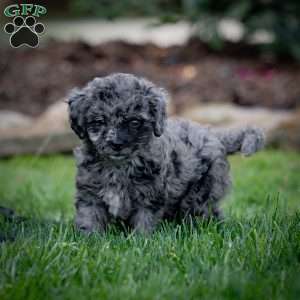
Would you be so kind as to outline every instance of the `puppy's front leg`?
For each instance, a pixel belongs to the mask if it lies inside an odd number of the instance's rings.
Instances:
[[[78,198],[76,204],[76,217],[75,222],[78,229],[83,232],[88,234],[92,232],[104,231],[108,221],[108,216],[105,208],[100,205],[96,205],[92,202]]]
[[[132,217],[130,221],[131,225],[133,228],[135,232],[142,233],[144,234],[151,233],[154,229],[159,219],[157,213],[152,212],[150,209],[142,208],[140,208]]]

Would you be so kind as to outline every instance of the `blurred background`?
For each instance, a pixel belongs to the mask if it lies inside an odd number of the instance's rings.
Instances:
[[[111,1],[106,0],[14,1],[5,0],[0,3],[1,12],[10,4],[29,3],[44,5],[48,12],[37,20],[45,25],[45,32],[39,36],[40,44],[36,49],[23,46],[13,49],[9,43],[9,35],[2,30],[0,36],[0,156],[5,157],[28,153],[34,154],[68,152],[79,142],[69,129],[65,99],[70,89],[83,85],[96,76],[104,76],[114,72],[127,72],[146,77],[169,91],[171,98],[168,108],[169,114],[181,116],[199,122],[216,126],[240,126],[244,124],[255,124],[266,129],[269,146],[300,151],[300,2],[296,0],[219,1],[199,0],[155,0],[143,1],[133,0]],[[13,20],[1,14],[1,27]]]
[[[300,26],[300,0],[241,0],[237,1],[213,0],[82,0],[21,1],[0,0],[0,299],[197,299],[299,299],[300,283]],[[71,88],[83,86],[96,76],[105,76],[113,72],[127,72],[146,77],[169,91],[168,113],[206,124],[222,127],[251,124],[264,128],[267,136],[267,149],[247,159],[240,155],[230,157],[233,181],[233,191],[221,205],[226,222],[199,222],[193,230],[191,221],[179,227],[163,225],[156,235],[145,237],[109,230],[107,234],[86,239],[77,235],[72,226],[75,212],[74,200],[76,167],[71,151],[80,142],[69,127],[66,99]],[[35,48],[24,46],[11,48],[9,34],[5,33],[4,26],[14,20],[2,14],[6,6],[18,3],[38,4],[47,7],[47,14],[36,19],[45,25],[45,32],[39,35],[39,46]],[[17,32],[19,41],[33,33],[26,29]]]

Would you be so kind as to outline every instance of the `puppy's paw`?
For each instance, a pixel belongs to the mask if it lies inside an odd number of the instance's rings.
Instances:
[[[131,220],[131,224],[135,233],[146,235],[152,233],[155,227],[156,223],[155,217],[154,216],[150,211],[141,209],[133,216]]]
[[[102,232],[103,230],[104,229],[100,227],[99,224],[95,223],[87,222],[80,222],[83,220],[78,220],[78,218],[75,222],[75,226],[77,229],[77,230],[86,235],[90,235],[90,234],[98,232]]]
[[[246,156],[248,156],[260,150],[264,147],[265,141],[265,137],[264,133],[261,129],[254,127],[248,127],[245,132],[243,140],[241,147],[241,153]]]

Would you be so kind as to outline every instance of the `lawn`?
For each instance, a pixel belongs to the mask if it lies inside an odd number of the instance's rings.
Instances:
[[[248,159],[238,156],[231,158],[234,186],[232,192],[223,203],[226,219],[222,224],[214,223],[204,224],[200,221],[194,226],[188,223],[178,226],[171,224],[162,224],[154,234],[148,237],[127,234],[111,227],[104,235],[83,236],[72,227],[75,168],[73,158],[66,156],[36,157],[25,157],[0,161],[0,205],[13,208],[20,214],[30,218],[22,222],[6,222],[0,218],[0,232],[7,239],[0,244],[0,299],[73,299],[253,299],[300,299],[300,155],[292,152],[266,151]]]

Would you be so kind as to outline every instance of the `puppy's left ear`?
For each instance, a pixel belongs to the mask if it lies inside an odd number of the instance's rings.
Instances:
[[[154,135],[158,137],[162,135],[164,130],[166,118],[166,105],[168,96],[167,92],[163,89],[157,89],[156,94],[155,92],[155,97],[150,100],[150,113],[152,117],[152,123]]]
[[[69,107],[69,115],[70,125],[73,130],[78,136],[82,140],[86,135],[84,123],[84,119],[85,103],[85,94],[82,90],[78,89],[73,89],[69,95],[67,103],[68,103]]]

